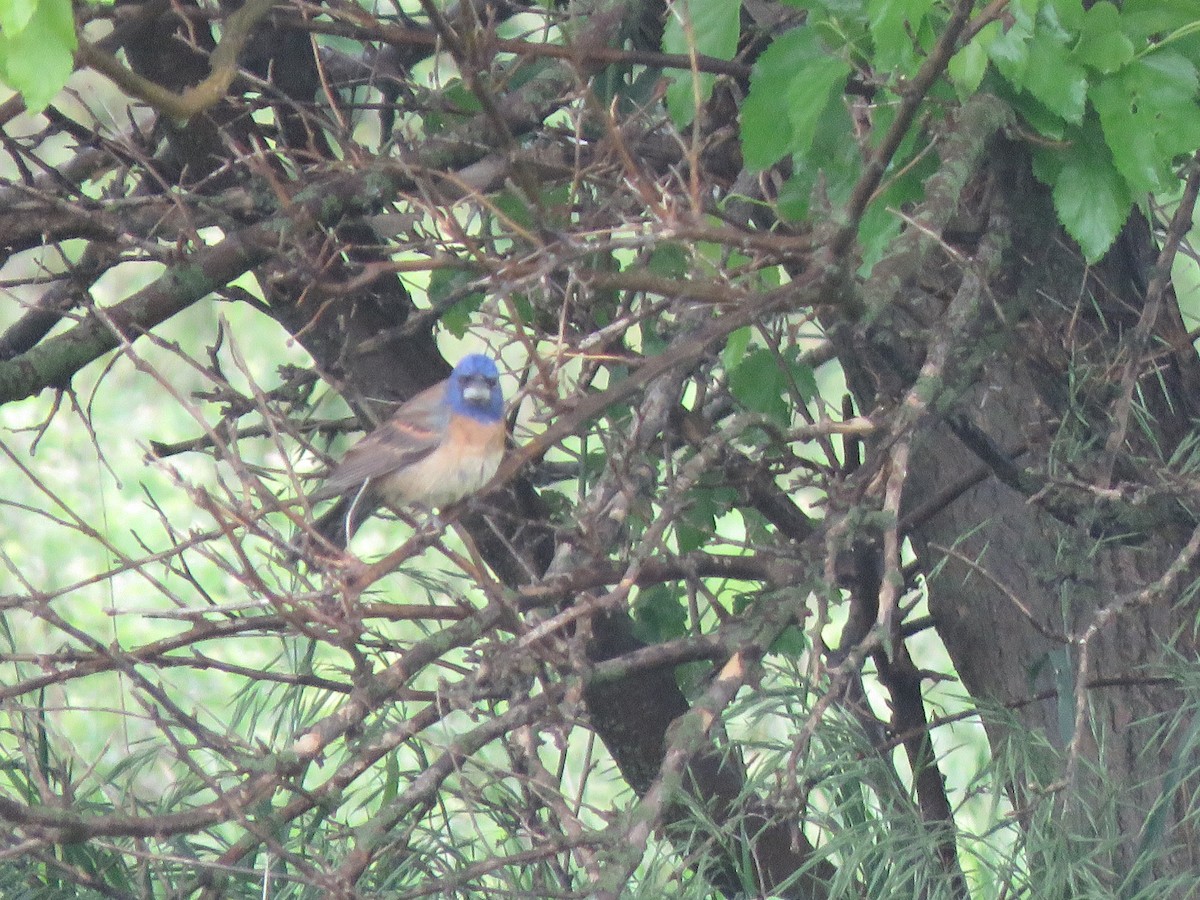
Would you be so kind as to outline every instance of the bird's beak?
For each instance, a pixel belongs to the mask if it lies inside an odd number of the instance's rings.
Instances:
[[[478,405],[485,405],[491,401],[491,387],[484,378],[473,377],[464,380],[462,388],[462,395],[467,402]]]

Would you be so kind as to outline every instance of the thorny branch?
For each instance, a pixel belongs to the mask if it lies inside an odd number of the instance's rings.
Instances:
[[[178,896],[267,896],[278,878],[333,897],[434,895],[443,890],[620,897],[664,838],[675,856],[645,877],[702,878],[718,892],[826,898],[841,865],[828,843],[845,833],[884,854],[887,841],[842,815],[831,773],[859,772],[868,808],[913,805],[933,878],[965,897],[955,816],[932,733],[974,715],[974,707],[930,716],[926,686],[951,677],[919,666],[918,641],[947,619],[913,609],[926,590],[906,556],[906,540],[997,481],[1034,506],[1051,475],[1025,470],[1042,434],[995,438],[958,401],[979,374],[981,346],[1009,323],[992,287],[1011,277],[1009,211],[992,200],[987,153],[1013,115],[1002,101],[980,94],[945,118],[927,102],[955,51],[1006,12],[1006,2],[952,4],[888,114],[878,116],[879,84],[863,71],[846,88],[863,166],[838,206],[818,187],[830,226],[795,224],[777,209],[795,160],[763,173],[746,171],[734,126],[762,48],[801,19],[770,4],[745,4],[732,58],[659,52],[670,8],[621,2],[404,4],[390,17],[359,7],[254,1],[233,12],[156,1],[88,11],[79,59],[138,101],[115,114],[83,90],[26,126],[5,103],[0,232],[9,315],[0,342],[0,403],[16,425],[0,439],[14,486],[0,497],[16,538],[0,543],[0,561],[14,584],[0,600],[0,747],[7,756],[0,859],[39,880],[124,897],[162,881]],[[287,561],[314,513],[304,496],[357,421],[368,427],[438,377],[465,347],[500,359],[514,441],[498,475],[479,495],[444,511],[404,510],[371,524],[346,553]],[[1111,488],[1178,251],[1200,182],[1194,167],[1124,354],[1100,490]],[[1093,689],[1125,686],[1090,674],[1094,639],[1117,618],[1170,604],[1195,568],[1199,530],[1147,586],[1122,592],[1076,630],[1074,775]],[[921,201],[894,211],[903,229],[868,278],[859,271],[858,231],[913,135],[939,163]],[[933,540],[927,548],[958,561],[1047,638],[1064,638],[986,556]],[[935,427],[960,438],[972,470],[914,499],[925,439]],[[699,114],[681,130],[662,113],[662,81],[683,73]],[[837,361],[870,369],[843,403]],[[865,685],[891,692],[890,734]],[[887,750],[904,746],[913,780],[904,782]],[[1049,695],[1037,691],[1005,702],[1017,710]],[[1184,473],[1162,484],[1191,501]],[[841,739],[848,721],[871,753]],[[62,850],[83,843],[96,868]],[[869,890],[854,864],[841,882]],[[964,239],[963,213],[986,222]]]

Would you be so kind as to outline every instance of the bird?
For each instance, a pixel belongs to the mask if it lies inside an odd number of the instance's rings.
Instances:
[[[380,506],[441,508],[478,491],[495,475],[503,458],[506,444],[504,402],[496,363],[490,356],[476,353],[462,357],[448,377],[406,401],[388,419],[352,446],[308,500],[313,503],[337,497],[338,502],[314,522],[314,531],[335,546],[344,548],[362,523]]]

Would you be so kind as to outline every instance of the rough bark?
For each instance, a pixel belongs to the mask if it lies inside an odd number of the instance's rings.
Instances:
[[[923,419],[910,458],[902,508],[928,582],[930,610],[965,687],[981,704],[1013,709],[1015,731],[1000,714],[986,717],[994,749],[1001,754],[1007,741],[1039,734],[1067,760],[1065,770],[1049,760],[1041,782],[1009,785],[1018,812],[1045,791],[1056,792],[1067,826],[1116,837],[1108,863],[1118,881],[1136,867],[1150,811],[1162,802],[1180,739],[1164,728],[1182,700],[1178,688],[1159,679],[1176,658],[1195,660],[1195,566],[1186,515],[1140,517],[1137,500],[1107,516],[1096,509],[1104,505],[1104,443],[1114,424],[1108,411],[1131,333],[1143,309],[1148,266],[1157,253],[1143,220],[1135,217],[1108,258],[1090,270],[1056,227],[1046,190],[1032,178],[1023,152],[1004,141],[992,146],[945,235],[970,259],[979,228],[956,230],[955,222],[983,222],[997,234],[1004,253],[983,289],[987,296],[966,357],[935,400],[936,413]],[[1116,456],[1114,482],[1127,499],[1137,487],[1170,492],[1166,461],[1192,426],[1196,355],[1161,352],[1181,344],[1177,311],[1160,317],[1153,336],[1159,363],[1142,360],[1138,377],[1146,412]],[[867,352],[843,358],[865,404],[910,383],[928,348],[929,330],[917,324],[961,285],[962,267],[944,257],[891,295],[894,305],[862,335]],[[1182,785],[1169,796],[1171,853],[1153,868],[1157,874],[1195,869],[1200,847],[1185,820],[1193,787]],[[1175,584],[1154,596],[1156,584],[1177,561],[1187,565]],[[1084,636],[1089,637],[1087,671],[1079,671]],[[1077,717],[1077,690],[1088,708]]]

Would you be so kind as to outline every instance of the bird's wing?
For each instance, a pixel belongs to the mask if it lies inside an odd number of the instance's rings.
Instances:
[[[447,426],[449,411],[444,402],[446,382],[439,382],[401,405],[393,416],[353,446],[310,499],[315,501],[339,495],[358,488],[367,480],[380,478],[412,464],[427,456],[442,442]]]

